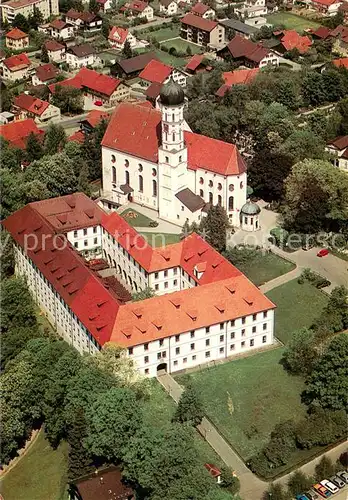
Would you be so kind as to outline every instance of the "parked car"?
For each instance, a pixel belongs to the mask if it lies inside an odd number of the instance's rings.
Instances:
[[[321,249],[317,254],[318,257],[323,257],[328,255],[329,254],[329,250],[325,248],[326,249]]]
[[[340,471],[335,475],[337,476],[344,480],[348,485],[348,473],[345,471]]]
[[[321,481],[321,484],[334,494],[335,492],[336,494],[339,490],[339,489],[335,484],[328,480],[325,479]]]
[[[102,106],[103,105],[102,101],[98,100],[94,102],[94,105],[97,106]]]
[[[318,500],[319,498],[318,494],[313,490],[310,490],[306,492],[306,496],[310,499],[308,500]]]
[[[330,477],[329,480],[334,484],[340,488],[344,488],[346,485],[345,481],[341,478],[340,477],[335,475],[335,476]]]
[[[328,498],[332,496],[332,493],[325,487],[322,484],[318,483],[314,485],[313,484],[313,489],[318,493],[324,498]]]
[[[305,495],[307,494],[301,494],[296,496],[296,500],[309,500],[307,496]]]

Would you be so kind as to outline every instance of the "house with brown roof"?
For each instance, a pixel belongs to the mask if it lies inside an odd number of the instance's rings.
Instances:
[[[348,26],[342,25],[340,25],[334,29],[330,32],[330,38],[334,39],[333,47],[332,51],[340,55],[341,56],[348,56]]]
[[[101,29],[102,25],[102,20],[100,16],[96,14],[86,11],[81,12],[71,9],[65,14],[65,22],[71,25],[77,30],[78,29],[87,32],[91,32],[96,31]]]
[[[245,66],[252,68],[271,66],[275,67],[279,65],[279,57],[272,51],[263,47],[260,45],[238,35],[234,35],[236,36],[222,49],[217,52],[217,56],[223,59],[231,60]]]
[[[211,20],[215,19],[215,14],[216,16],[215,10],[201,2],[197,2],[192,8],[190,12],[193,14],[203,18],[204,19],[211,19]]]
[[[47,50],[48,54],[50,60],[54,62],[62,62],[66,60],[66,46],[59,42],[55,40],[49,40],[45,42],[44,43],[44,44]]]
[[[5,38],[6,47],[12,50],[20,50],[25,48],[29,46],[29,35],[25,33],[21,30],[17,28],[13,28],[13,29],[6,33]]]
[[[46,84],[45,85],[51,84],[57,77],[59,73],[59,69],[55,65],[51,63],[46,64],[42,65],[35,68],[35,71],[32,77],[32,83],[34,86]]]
[[[335,166],[344,171],[348,174],[348,135],[344,136],[337,137],[328,143],[325,150],[332,154],[332,162]]]
[[[145,1],[139,0],[133,0],[132,2],[128,3],[121,7],[120,12],[122,12],[129,17],[133,19],[136,18],[145,18],[148,22],[153,20],[153,9],[151,5]]]
[[[70,500],[108,500],[112,499],[119,500],[134,500],[135,498],[132,488],[124,482],[120,469],[115,467],[111,467],[105,470],[101,470],[77,480],[70,488]]]
[[[202,46],[209,46],[213,48],[219,48],[223,46],[224,42],[225,31],[224,27],[217,22],[207,19],[201,17],[191,13],[187,13],[180,21],[181,25],[180,37],[190,42],[196,43]]]
[[[113,75],[123,79],[129,79],[137,77],[151,60],[158,60],[158,58],[154,52],[147,52],[130,58],[117,61],[111,68],[110,72]]]
[[[160,12],[162,12],[167,16],[172,16],[177,14],[178,10],[178,4],[173,0],[160,0]]]
[[[66,61],[70,68],[75,69],[88,66],[93,66],[98,63],[99,59],[96,55],[96,51],[92,44],[84,43],[86,44],[77,45],[69,47],[66,53]]]
[[[59,121],[60,119],[61,113],[59,108],[53,105],[48,102],[29,95],[25,93],[23,93],[13,99],[13,112],[17,115],[17,119],[22,120],[32,118],[38,125],[46,123],[52,121]]]
[[[63,40],[68,40],[74,38],[74,26],[61,19],[56,19],[50,23],[48,28],[51,37],[56,39]]]
[[[203,54],[196,54],[191,57],[191,58],[185,67],[185,72],[189,74],[194,75],[200,72],[206,71],[210,71],[213,69],[212,68],[209,64],[208,60],[206,60]]]
[[[20,54],[12,56],[3,60],[0,64],[0,68],[2,72],[2,75],[5,80],[15,81],[25,79],[29,77],[30,71],[32,68],[32,63],[25,52]]]

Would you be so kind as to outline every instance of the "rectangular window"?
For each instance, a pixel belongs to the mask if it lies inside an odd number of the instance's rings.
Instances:
[[[93,228],[93,233],[96,234],[97,232],[97,228],[95,225]]]
[[[205,358],[210,358],[210,351],[206,351],[205,354]]]
[[[177,268],[174,268],[173,270],[173,274],[176,275],[177,275]]]
[[[235,320],[231,320],[230,324],[232,327],[235,326]]]
[[[187,358],[183,358],[183,362],[184,364],[187,363]]]
[[[86,240],[84,240],[84,246],[88,246],[88,241]]]
[[[159,346],[163,346],[164,341],[165,340],[161,339],[159,341]]]
[[[242,317],[242,324],[245,324],[246,322],[246,317]]]
[[[266,318],[267,316],[267,311],[264,311],[263,313],[263,317]]]
[[[223,342],[224,340],[224,335],[220,335],[220,342]]]
[[[195,348],[195,343],[191,343],[190,348],[192,350],[196,349]]]
[[[210,339],[206,339],[205,344],[207,346],[211,345],[210,344]]]
[[[241,347],[244,348],[245,346],[245,341],[241,342]]]
[[[195,361],[196,359],[196,355],[193,355],[192,357],[192,361]]]
[[[180,335],[176,335],[175,337],[175,341],[178,342],[180,339]]]
[[[254,346],[254,339],[251,339],[250,341],[250,345],[251,347]]]
[[[232,339],[236,338],[235,337],[235,332],[231,332],[230,337]]]
[[[96,245],[98,242],[98,238],[94,238],[94,244]]]
[[[83,229],[83,235],[86,236],[87,234],[87,229]]]
[[[263,330],[266,330],[267,328],[267,323],[264,323],[263,326]]]
[[[165,282],[164,284],[164,288],[167,289],[168,287],[168,282]]]
[[[129,355],[132,355],[133,353],[133,348],[129,348],[128,351]]]
[[[176,278],[173,282],[173,286],[177,286],[177,281]]]
[[[154,279],[158,279],[159,275],[159,274],[160,273],[156,272],[154,277],[156,278]]]
[[[144,351],[147,351],[149,349],[149,345],[150,344],[146,343],[144,345]]]
[[[235,344],[231,344],[230,346],[230,350],[234,350],[235,348]]]
[[[167,277],[168,276],[168,272],[166,269],[164,272],[164,277]]]
[[[205,331],[207,332],[205,333],[209,333],[210,331],[210,327],[206,327]]]
[[[159,286],[157,283],[155,286],[155,291],[158,291],[159,290]]]
[[[78,242],[75,242],[74,245],[75,248],[78,248]]]
[[[193,338],[195,337],[195,331],[191,331],[190,333],[190,337]]]
[[[149,362],[149,357],[147,356],[144,357],[144,362],[145,364]]]
[[[178,361],[176,359],[174,362],[174,366],[177,366],[178,365]]]
[[[224,323],[220,323],[220,330],[223,330],[224,328]]]
[[[75,238],[78,237],[78,232],[76,229],[74,232],[74,236]]]
[[[252,333],[256,333],[256,326],[253,326],[252,329]]]
[[[175,354],[178,355],[180,354],[180,349],[178,346],[175,350]]]
[[[253,314],[253,321],[256,321],[257,317],[257,314]]]
[[[145,370],[145,374],[148,375],[149,374],[149,370],[147,367]]]
[[[267,339],[267,337],[265,334],[262,338],[262,343],[266,343]]]
[[[221,347],[219,350],[220,354],[224,352],[224,347]]]
[[[245,329],[242,329],[241,331],[241,335],[242,337],[245,336]]]

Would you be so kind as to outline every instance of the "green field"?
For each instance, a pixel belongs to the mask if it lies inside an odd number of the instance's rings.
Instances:
[[[179,57],[173,56],[166,52],[158,49],[154,49],[156,50],[151,51],[155,53],[159,60],[166,64],[170,65],[177,68],[185,66],[187,63],[188,59],[183,57]],[[149,52],[149,48],[144,48],[146,49],[137,49],[137,54],[140,54],[144,52]]]
[[[140,232],[141,235],[146,238],[149,244],[153,247],[158,247],[168,245],[179,242],[180,238],[179,234],[164,233],[148,232]]]
[[[311,28],[316,29],[321,25],[314,21],[309,20],[304,17],[298,16],[294,14],[286,12],[279,12],[266,16],[267,22],[274,25],[274,26],[283,25],[286,27],[284,28],[289,30],[293,29],[301,33],[305,30]]]
[[[300,400],[300,395],[304,387],[304,381],[299,377],[290,376],[279,363],[284,349],[276,349],[233,361],[211,368],[202,371],[176,377],[181,384],[191,381],[203,400],[207,417],[213,422],[221,433],[232,445],[245,461],[258,452],[267,441],[270,433],[277,423],[290,419],[297,421],[305,415],[305,407]]]
[[[133,209],[129,208],[124,211],[120,214],[128,223],[129,224],[134,227],[151,227],[149,223],[154,222],[154,221],[148,217]],[[132,217],[131,214],[133,214],[137,217]]]
[[[294,330],[304,327],[310,327],[315,319],[317,318],[327,303],[328,297],[322,292],[309,283],[299,284],[296,279],[265,293],[277,306],[275,314],[275,334],[284,344],[288,343]]]
[[[187,47],[191,47],[191,53],[194,54],[202,53],[202,48],[197,45],[186,41],[180,38],[175,38],[177,39],[170,40],[161,44],[161,46],[165,46],[169,48],[173,47],[178,51],[180,51],[186,53]]]
[[[161,42],[168,39],[178,37],[179,35],[180,29],[178,25],[177,27],[173,28],[168,27],[158,30],[150,32],[148,31],[145,33],[140,34],[143,36],[145,35],[147,39],[152,39],[153,37],[157,41]]]
[[[30,446],[27,452],[9,472],[5,475],[0,484],[0,490],[5,500],[64,500],[67,480],[67,459],[68,447],[67,443],[62,443],[57,450],[53,450],[46,439],[43,431],[40,432],[34,443]]]

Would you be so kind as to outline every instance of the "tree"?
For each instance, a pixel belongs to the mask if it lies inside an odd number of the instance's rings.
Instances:
[[[342,285],[334,288],[331,293],[328,303],[324,311],[328,314],[334,312],[338,313],[341,317],[342,321],[342,327],[339,329],[344,329],[348,328],[348,288]]]
[[[290,495],[295,497],[295,496],[300,494],[312,487],[313,481],[313,479],[307,476],[302,472],[299,469],[292,474],[291,475],[289,479],[287,485],[288,483],[289,492],[292,494]]]
[[[0,112],[6,111],[10,111],[10,110],[12,106],[12,95],[10,91],[1,79],[0,84]]]
[[[1,365],[4,369],[11,360],[15,359],[18,354],[24,349],[28,341],[32,339],[41,337],[44,335],[40,332],[39,325],[30,327],[28,326],[11,326],[6,332],[2,334],[1,351]]]
[[[348,388],[348,338],[346,334],[342,334],[335,337],[328,346],[321,357],[315,364],[311,374],[307,382],[307,386],[303,396],[307,404],[315,403],[323,408],[348,411],[348,402],[347,398]]]
[[[334,475],[336,471],[334,465],[332,461],[328,456],[324,455],[319,462],[315,467],[315,480],[320,481],[324,478],[328,478]]]
[[[288,136],[278,149],[280,153],[291,158],[292,163],[296,163],[305,159],[314,158],[319,159],[323,159],[325,152],[325,144],[321,137],[315,134],[311,130],[305,129],[297,130]]]
[[[78,114],[83,111],[83,96],[81,90],[71,87],[67,86],[63,86],[56,84],[53,96],[52,97],[52,104],[60,108],[62,113],[67,113]]]
[[[127,59],[127,58],[131,58],[133,55],[133,54],[130,43],[128,40],[126,40],[123,47],[122,51],[122,55]]]
[[[155,294],[154,290],[150,287],[146,287],[146,288],[138,292],[133,293],[132,296],[132,300],[135,301],[141,301],[146,299],[151,298],[155,296]]]
[[[85,413],[87,422],[88,434],[84,441],[84,445],[88,451],[99,457],[104,457],[110,461],[116,461],[121,459],[125,452],[130,439],[135,433],[140,424],[140,414],[134,392],[128,389],[122,388],[112,388],[98,396],[93,404]]]
[[[12,22],[12,26],[15,27],[19,28],[21,30],[26,33],[28,33],[30,28],[29,25],[28,21],[25,16],[21,14],[17,14],[14,18]]]
[[[103,19],[102,23],[102,27],[101,31],[103,36],[104,36],[107,40],[110,32],[110,23],[107,17],[104,16]]]
[[[284,225],[288,229],[309,234],[324,229],[329,230],[340,225],[348,217],[348,178],[344,173],[338,170],[331,163],[320,160],[305,160],[294,165],[290,174],[285,181],[285,205],[283,209]]]
[[[314,364],[318,357],[318,353],[316,349],[314,331],[304,328],[294,332],[290,342],[283,355],[282,360],[286,369],[293,374],[296,374],[306,376],[311,373]]]
[[[174,416],[174,420],[183,423],[188,423],[191,425],[196,426],[200,424],[204,416],[203,406],[197,393],[193,386],[191,384],[185,388],[181,396]]]
[[[227,231],[229,224],[228,218],[225,210],[222,206],[218,205],[214,206],[212,205],[209,209],[206,217],[202,221],[202,225],[201,230],[203,235],[208,243],[214,247],[218,252],[224,251],[226,247],[226,243]]]
[[[221,483],[222,487],[227,489],[232,495],[236,495],[239,492],[240,488],[240,482],[238,478],[239,477],[234,476],[231,470],[226,466],[225,466],[221,468]]]
[[[2,282],[2,286],[0,298],[1,325],[3,333],[4,332],[11,328],[26,327],[37,327],[37,321],[35,311],[35,305],[32,296],[24,279],[22,278],[13,277]]]
[[[90,186],[88,173],[88,169],[87,165],[84,165],[81,169],[78,178],[78,191],[84,192],[87,196],[91,196],[91,190]]]
[[[263,500],[271,500],[269,499],[276,500],[288,500],[288,496],[286,492],[284,490],[282,485],[278,483],[274,484],[275,483],[271,483],[271,484],[267,491],[264,495]]]
[[[88,8],[89,12],[96,14],[100,11],[99,10],[100,7],[97,1],[98,0],[89,0],[89,3]]]
[[[41,142],[39,141],[37,137],[34,133],[30,133],[30,134],[27,141],[26,150],[26,156],[28,161],[31,162],[40,159],[43,155],[43,150]]]
[[[14,273],[15,265],[13,246],[13,241],[11,235],[1,226],[0,233],[0,275],[3,281]]]
[[[49,56],[48,51],[45,44],[43,44],[42,47],[41,52],[40,59],[42,63],[49,63]]]
[[[108,123],[106,119],[102,119],[97,125],[94,129],[92,133],[86,134],[83,146],[84,156],[88,166],[89,172],[89,177],[91,181],[98,179],[101,177],[102,160],[101,155],[101,142],[105,133]]]
[[[69,481],[73,481],[82,476],[90,472],[92,460],[87,449],[83,445],[83,441],[87,436],[87,426],[83,410],[79,409],[74,415],[68,428],[67,439],[69,443],[68,468]]]
[[[60,152],[64,148],[66,141],[66,134],[64,129],[62,125],[54,124],[56,123],[51,123],[48,128],[45,135],[44,145],[45,155],[53,155]]]
[[[303,420],[299,422],[296,431],[296,437],[297,447],[300,448],[310,449],[315,446],[325,446],[335,442],[346,435],[346,413],[344,410],[334,411],[321,408],[313,405],[311,408],[311,413]]]
[[[28,22],[30,29],[35,30],[37,30],[38,26],[44,22],[44,17],[41,11],[34,5],[33,14],[30,14],[28,18]]]

